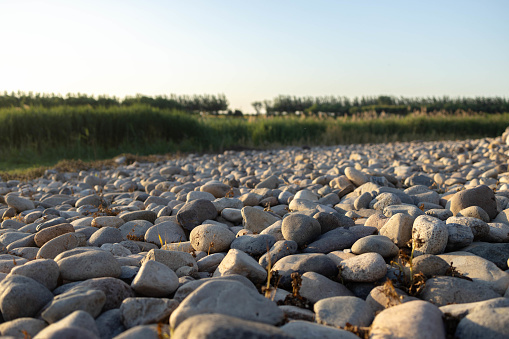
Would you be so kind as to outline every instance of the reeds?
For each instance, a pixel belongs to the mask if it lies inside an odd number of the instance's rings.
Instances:
[[[97,160],[115,156],[121,153],[145,154],[162,154],[178,152],[221,152],[227,149],[250,148],[267,148],[294,145],[324,145],[422,140],[449,140],[500,136],[509,124],[509,114],[463,115],[455,116],[435,114],[429,115],[418,113],[405,116],[381,116],[376,114],[337,118],[301,117],[254,117],[200,116],[187,114],[172,110],[158,109],[143,104],[126,107],[93,107],[19,108],[0,109],[0,170],[39,165],[49,165],[63,159]]]

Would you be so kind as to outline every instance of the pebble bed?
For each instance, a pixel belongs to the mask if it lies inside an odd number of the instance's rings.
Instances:
[[[157,163],[125,163],[125,158],[116,158],[119,167],[68,174],[49,169],[43,177],[28,182],[0,181],[0,335],[4,338],[254,338],[509,338],[509,167],[508,131],[498,138],[460,141],[398,143],[234,152],[228,151],[218,155],[194,155]]]

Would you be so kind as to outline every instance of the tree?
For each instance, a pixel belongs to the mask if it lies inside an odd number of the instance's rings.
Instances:
[[[262,104],[261,102],[257,101],[256,101],[252,103],[251,104],[255,110],[257,115],[260,115],[261,110],[263,105]]]

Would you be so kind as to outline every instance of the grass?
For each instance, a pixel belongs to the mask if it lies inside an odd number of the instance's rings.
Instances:
[[[338,118],[296,117],[248,117],[240,118],[221,116],[208,116],[202,117],[171,110],[159,109],[141,105],[126,107],[93,107],[20,108],[0,109],[0,169],[2,178],[10,176],[33,176],[34,172],[41,173],[41,167],[52,167],[63,159],[81,161],[80,167],[106,165],[93,161],[109,159],[123,153],[135,154],[139,156],[154,154],[221,152],[227,149],[238,149],[253,148],[260,149],[294,145],[324,145],[422,140],[443,140],[491,137],[499,136],[509,124],[509,113],[455,116],[414,114],[403,117],[391,116],[383,118],[373,116],[359,116]],[[73,169],[78,163],[71,161]]]

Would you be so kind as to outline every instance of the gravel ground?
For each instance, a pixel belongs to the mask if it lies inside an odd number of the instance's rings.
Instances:
[[[509,334],[509,271],[509,148],[506,134],[492,139],[293,148],[265,151],[228,151],[218,155],[197,155],[156,163],[125,163],[126,158],[117,157],[118,168],[66,173],[48,169],[43,177],[28,182],[0,181],[0,336],[16,338],[165,338],[441,338],[507,338]]]

